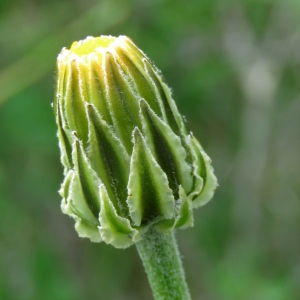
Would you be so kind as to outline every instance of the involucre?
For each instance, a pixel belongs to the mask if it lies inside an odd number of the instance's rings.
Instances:
[[[53,105],[58,131],[58,135],[65,178],[60,190],[62,211],[75,219],[75,227],[80,237],[88,237],[95,242],[104,241],[119,248],[124,248],[141,239],[144,232],[152,225],[166,232],[177,227],[184,228],[193,225],[193,214],[192,209],[204,205],[212,198],[217,183],[210,160],[193,134],[188,131],[172,97],[170,88],[166,84],[160,72],[140,49],[127,36],[101,36],[96,38],[88,37],[85,40],[73,43],[70,50],[63,48],[57,60],[55,99]]]

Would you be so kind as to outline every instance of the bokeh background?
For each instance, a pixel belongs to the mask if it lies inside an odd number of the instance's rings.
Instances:
[[[212,160],[220,185],[213,200],[204,207],[195,211],[195,225],[193,229],[179,230],[177,235],[193,300],[300,300],[300,87],[300,0],[277,1],[273,0],[126,0],[10,0],[1,0],[0,6],[0,300],[149,300],[153,297],[135,247],[120,251],[105,244],[94,244],[87,240],[78,238],[73,227],[75,222],[60,212],[60,198],[57,192],[63,179],[59,156],[54,119],[50,105],[53,99],[54,69],[56,58],[62,47],[90,35],[128,35],[143,49],[162,71],[167,81],[174,91],[174,97],[182,114],[187,118],[190,128],[200,140]]]

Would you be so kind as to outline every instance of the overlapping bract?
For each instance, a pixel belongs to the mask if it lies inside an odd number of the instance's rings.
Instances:
[[[88,37],[85,41],[74,42],[70,50],[64,48],[58,57],[57,61],[55,98],[53,107],[58,128],[58,135],[65,178],[60,191],[62,198],[62,211],[75,219],[75,227],[80,237],[88,237],[95,242],[105,241],[119,248],[124,248],[139,240],[151,223],[165,231],[178,227],[184,228],[193,225],[193,215],[192,208],[202,206],[211,199],[217,183],[209,158],[193,135],[188,132],[171,95],[171,91],[165,83],[160,73],[141,50],[128,38],[124,36],[116,38],[109,36],[102,36],[97,38]]]

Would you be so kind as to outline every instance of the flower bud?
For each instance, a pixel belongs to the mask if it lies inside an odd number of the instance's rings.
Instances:
[[[75,219],[75,227],[80,237],[88,237],[95,242],[104,241],[119,248],[124,248],[139,240],[151,224],[164,231],[178,227],[183,228],[193,225],[193,214],[192,209],[203,205],[210,200],[218,183],[208,157],[195,137],[187,129],[172,97],[170,88],[166,84],[160,72],[140,49],[127,36],[101,36],[96,38],[88,37],[85,40],[73,43],[70,50],[63,48],[57,60],[55,101],[53,106],[57,125],[61,159],[64,169],[65,178],[60,191],[62,198],[62,211]]]

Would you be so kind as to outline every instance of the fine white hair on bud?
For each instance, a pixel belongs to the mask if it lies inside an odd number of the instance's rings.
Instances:
[[[57,59],[55,94],[53,106],[58,132],[57,132],[65,178],[60,190],[62,211],[75,219],[75,227],[80,237],[87,237],[96,242],[103,241],[118,248],[125,248],[138,241],[151,224],[164,231],[168,231],[176,227],[185,228],[193,225],[193,208],[202,206],[212,198],[217,182],[210,160],[198,141],[185,127],[185,121],[179,113],[169,88],[162,77],[161,73],[141,50],[127,36],[102,36],[94,38],[89,36],[84,40],[73,43],[70,49],[63,48]]]

